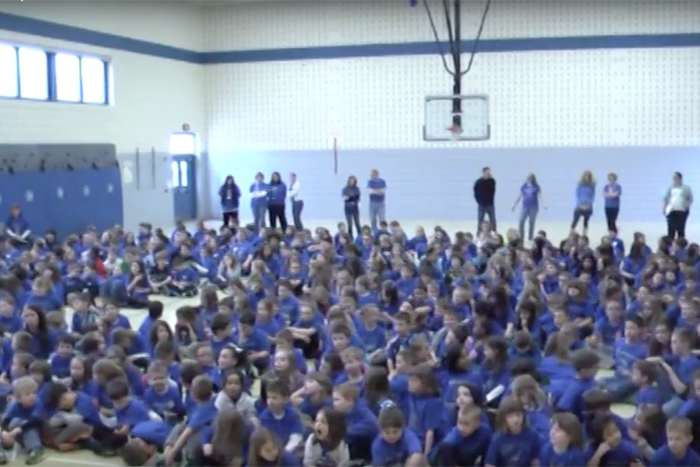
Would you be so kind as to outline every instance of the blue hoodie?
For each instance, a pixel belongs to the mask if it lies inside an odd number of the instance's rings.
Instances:
[[[592,208],[595,200],[595,184],[578,183],[576,191],[576,207],[588,206]]]
[[[276,206],[280,206],[284,205],[287,195],[287,185],[283,182],[279,182],[277,183],[271,182],[268,187],[268,201],[269,205]]]

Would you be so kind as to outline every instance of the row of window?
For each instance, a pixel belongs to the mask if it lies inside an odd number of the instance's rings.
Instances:
[[[108,95],[108,62],[96,57],[82,56],[67,53],[49,52],[35,48],[0,44],[0,97],[105,105],[109,102]]]

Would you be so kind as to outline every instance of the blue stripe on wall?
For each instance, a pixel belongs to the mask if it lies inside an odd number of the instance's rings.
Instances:
[[[409,43],[352,45],[236,51],[198,52],[137,39],[0,12],[0,29],[20,33],[157,57],[198,64],[216,64],[325,59],[419,55],[432,55],[447,50],[447,44],[431,42],[413,42]],[[675,47],[700,47],[700,33],[680,34],[630,35],[497,39],[486,39],[479,42],[477,52],[483,53],[604,49],[666,48]],[[463,50],[470,51],[473,47],[473,41],[463,41]]]

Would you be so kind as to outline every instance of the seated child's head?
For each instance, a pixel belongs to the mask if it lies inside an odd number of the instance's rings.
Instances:
[[[395,318],[394,329],[397,335],[404,337],[408,336],[410,333],[411,324],[412,320],[410,313],[401,311],[403,312],[396,313]]]
[[[589,432],[589,439],[592,445],[596,447],[603,443],[607,443],[612,448],[616,448],[622,440],[622,435],[614,417],[612,414],[599,414],[594,417],[590,425]]]
[[[571,362],[579,378],[584,379],[589,379],[596,376],[600,360],[598,354],[589,349],[580,349],[571,354]]]
[[[525,374],[515,377],[512,381],[511,385],[512,395],[520,401],[526,409],[531,410],[539,409],[545,406],[546,402],[546,397],[540,386],[534,378],[530,375]]]
[[[106,387],[106,391],[109,398],[113,403],[116,409],[124,409],[130,403],[130,387],[128,381],[124,378],[119,377],[114,379],[107,383]]]
[[[36,381],[31,377],[25,376],[14,380],[12,383],[12,389],[15,400],[18,401],[21,406],[27,408],[32,407],[35,405],[37,397],[37,392],[39,387]]]
[[[335,324],[331,330],[331,337],[333,349],[338,352],[342,352],[344,350],[349,346],[352,333],[349,327],[343,324]]]
[[[613,400],[611,396],[607,391],[600,389],[593,389],[586,391],[583,395],[583,414],[585,419],[590,419],[597,415],[606,414],[610,414],[612,410],[610,410]]]
[[[310,397],[316,398],[316,397],[320,398],[331,397],[333,387],[331,379],[323,373],[318,372],[310,374],[305,378],[304,385],[305,394]]]
[[[658,364],[644,360],[638,360],[634,362],[631,375],[631,380],[634,385],[638,387],[646,387],[654,385],[657,381],[658,371]]]
[[[390,444],[396,444],[401,439],[405,425],[405,418],[401,410],[396,406],[392,406],[381,410],[378,419],[382,437],[384,441]]]
[[[482,410],[479,406],[473,405],[460,408],[457,417],[457,424],[456,426],[461,435],[465,437],[469,436],[478,430],[481,425]]]
[[[214,336],[221,339],[231,334],[231,321],[230,317],[222,313],[217,312],[212,319],[211,326],[211,330]]]
[[[223,372],[223,386],[222,391],[232,400],[238,400],[244,391],[246,382],[246,377],[242,369],[230,367]]]
[[[266,403],[268,408],[273,412],[281,412],[287,403],[291,394],[289,386],[286,382],[275,379],[266,384],[265,388],[266,390]]]
[[[563,451],[572,445],[582,449],[584,448],[584,434],[582,425],[576,416],[570,413],[565,413],[555,413],[552,418],[551,428],[549,434],[549,440],[553,447],[559,450]]]
[[[251,312],[244,312],[239,319],[239,330],[241,335],[245,337],[249,336],[252,334],[256,320],[256,316]]]
[[[121,458],[126,465],[132,467],[138,467],[146,465],[152,457],[156,455],[158,451],[158,447],[147,443],[139,438],[131,438],[121,449]]]
[[[275,339],[276,349],[288,350],[292,350],[294,347],[294,339],[292,331],[288,328],[286,328],[281,330],[276,334]]]
[[[15,307],[16,303],[14,298],[10,295],[4,294],[0,298],[0,314],[8,318],[13,316],[15,312]]]
[[[343,363],[344,369],[348,374],[353,375],[361,374],[364,366],[363,362],[363,358],[364,354],[362,350],[356,347],[349,347],[341,352],[341,359]]]
[[[676,457],[680,457],[684,456],[689,446],[693,440],[693,424],[688,418],[680,417],[675,417],[668,420],[666,424],[666,437],[668,446],[671,451]]]
[[[149,364],[147,371],[147,375],[148,385],[157,393],[162,393],[166,391],[169,385],[169,375],[168,368],[162,363],[156,361]]]
[[[333,400],[333,408],[339,412],[347,414],[353,410],[359,397],[359,390],[357,385],[351,382],[347,382],[339,385],[334,388],[332,396]]]
[[[199,404],[204,404],[210,401],[214,393],[214,387],[210,378],[206,375],[197,375],[191,383],[190,392],[192,399]]]
[[[689,354],[691,349],[693,338],[693,334],[689,329],[683,328],[677,328],[673,333],[671,337],[671,350],[674,355],[679,356],[685,356]]]
[[[516,398],[511,396],[503,399],[497,411],[495,425],[497,430],[502,433],[518,434],[522,431],[525,425],[525,410],[523,404]]]
[[[26,353],[31,354],[33,345],[33,338],[31,334],[25,331],[19,331],[12,336],[12,341],[11,343],[12,349],[15,354],[20,353]]]
[[[201,366],[206,368],[214,365],[214,356],[212,348],[208,343],[204,342],[200,342],[195,345],[193,349],[194,358]]]
[[[34,378],[38,385],[40,386],[45,383],[52,382],[52,371],[51,366],[49,362],[45,360],[35,360],[29,367],[29,375]]]
[[[281,349],[277,349],[274,355],[273,364],[275,372],[279,374],[283,374],[288,375],[292,373],[297,370],[297,365],[295,356],[293,352],[289,350]]]
[[[15,354],[12,359],[11,368],[11,374],[12,378],[17,378],[29,375],[29,369],[32,363],[34,363],[36,359],[32,354],[28,353],[21,352]]]

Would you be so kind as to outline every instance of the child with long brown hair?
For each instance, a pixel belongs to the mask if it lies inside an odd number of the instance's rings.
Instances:
[[[290,453],[283,449],[270,431],[262,427],[257,427],[250,438],[249,451],[246,467],[268,467],[272,466],[291,467],[300,465],[300,461]]]
[[[331,408],[325,408],[318,412],[313,428],[313,433],[306,439],[303,461],[304,467],[315,467],[319,465],[326,465],[343,466],[349,463],[350,459],[349,450],[344,438],[346,431],[345,418],[343,414]]]
[[[513,397],[507,397],[501,402],[496,415],[496,428],[497,432],[492,439],[483,462],[486,467],[493,467],[505,465],[520,466],[526,466],[535,465],[538,459],[541,443],[540,437],[534,430],[527,426],[525,409],[520,401]],[[508,453],[508,458],[504,457],[504,453]]]
[[[215,420],[211,440],[206,440],[206,432],[204,436],[202,451],[203,457],[201,465],[228,467],[242,467],[248,458],[249,442],[251,429],[239,412],[233,409],[228,408],[219,411]]]

